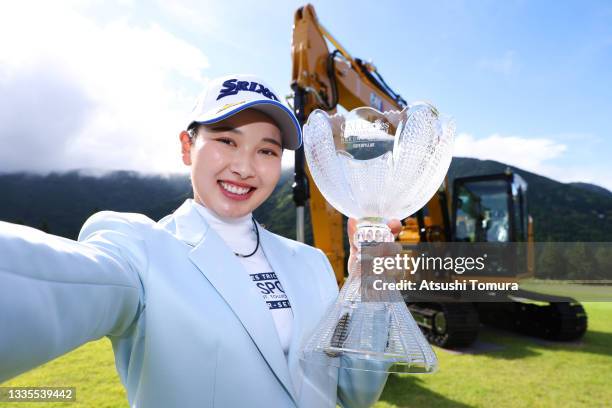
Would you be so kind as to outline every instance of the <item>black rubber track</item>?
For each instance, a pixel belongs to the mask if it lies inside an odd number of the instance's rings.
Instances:
[[[501,303],[483,303],[477,304],[481,322],[488,325],[550,340],[561,341],[569,341],[581,338],[587,330],[588,321],[586,313],[580,303],[560,302],[552,302],[544,305],[538,304],[514,302],[505,302]]]
[[[478,314],[472,303],[417,303],[408,305],[410,310],[413,314],[419,314],[426,317],[431,323],[432,328],[428,328],[420,325],[422,332],[430,343],[445,348],[460,348],[469,346],[475,341],[478,335],[479,327],[479,321]],[[438,313],[442,313],[446,323],[443,329],[438,328],[433,323]]]

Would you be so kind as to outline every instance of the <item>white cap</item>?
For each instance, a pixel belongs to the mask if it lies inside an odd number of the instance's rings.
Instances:
[[[251,75],[240,75],[236,74],[212,79],[197,100],[188,120],[187,129],[195,123],[202,124],[210,124],[218,122],[248,108],[257,110],[270,117],[280,129],[284,148],[295,150],[301,146],[302,140],[301,128],[293,112],[279,101],[277,95],[261,78]]]

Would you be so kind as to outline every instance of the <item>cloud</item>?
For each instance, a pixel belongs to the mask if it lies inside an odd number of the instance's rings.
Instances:
[[[507,50],[503,56],[495,58],[483,58],[478,61],[478,67],[484,70],[491,71],[498,74],[509,75],[518,72],[520,67],[518,61],[515,51],[511,50]]]
[[[538,173],[544,169],[548,161],[552,160],[559,157],[567,150],[567,146],[546,138],[530,138],[515,136],[503,136],[498,134],[494,134],[487,137],[478,139],[471,135],[466,133],[461,133],[455,138],[454,155],[458,156],[471,157],[485,160],[488,159],[498,161]]]
[[[0,151],[1,171],[12,171],[27,170],[35,172],[42,172],[56,167],[59,162],[68,162],[67,152],[70,148],[71,135],[76,135],[85,127],[87,117],[93,114],[94,104],[87,94],[68,77],[65,72],[50,64],[41,63],[26,68],[6,79],[0,79],[0,122],[0,143],[3,147]]]
[[[206,56],[197,48],[155,24],[136,26],[123,19],[116,19],[103,24],[95,21],[68,5],[40,2],[36,4],[37,12],[31,13],[32,4],[16,2],[0,10],[0,147],[0,171],[30,170],[43,171],[83,168],[125,169],[149,172],[182,170],[178,134],[197,94],[208,80],[203,74],[209,64]]]

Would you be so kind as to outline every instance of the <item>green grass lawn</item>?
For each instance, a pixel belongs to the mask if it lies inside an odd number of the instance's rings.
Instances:
[[[540,280],[534,279],[520,280],[520,288],[526,290],[549,295],[570,297],[579,300],[593,302],[610,302],[612,299],[612,284],[577,284],[564,281]]]
[[[598,407],[612,405],[612,303],[589,303],[584,305],[589,317],[589,330],[582,341],[574,343],[551,343],[493,330],[483,329],[479,341],[494,346],[494,351],[478,354],[457,354],[436,348],[440,364],[439,371],[432,375],[391,375],[377,408],[404,407],[559,407]],[[4,386],[75,386],[77,390],[77,403],[0,403],[1,407],[34,408],[67,406],[72,407],[128,407],[126,394],[117,377],[110,342],[105,339],[84,346],[56,360],[2,384]]]
[[[551,343],[493,330],[483,330],[478,341],[499,345],[500,350],[479,354],[452,354],[444,350],[436,349],[440,367],[438,372],[432,375],[391,375],[377,408],[402,407],[465,407],[469,406],[486,407],[602,407],[612,405],[612,303],[589,303],[584,305],[589,318],[589,329],[582,341],[574,343]]]

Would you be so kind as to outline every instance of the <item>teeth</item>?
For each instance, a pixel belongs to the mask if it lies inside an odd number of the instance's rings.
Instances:
[[[226,190],[232,193],[237,194],[243,195],[249,192],[251,188],[247,188],[235,186],[224,182],[221,182],[222,187]]]

